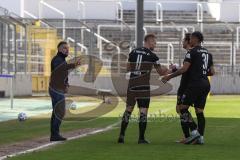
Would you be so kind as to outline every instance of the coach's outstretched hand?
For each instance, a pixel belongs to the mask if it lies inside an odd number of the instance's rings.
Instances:
[[[79,58],[77,58],[75,64],[75,66],[77,66],[81,65],[81,59]]]

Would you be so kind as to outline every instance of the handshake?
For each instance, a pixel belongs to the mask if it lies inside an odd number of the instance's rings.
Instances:
[[[161,80],[164,84],[165,83],[171,79],[170,73],[171,74],[175,72],[179,69],[179,65],[177,64],[172,64],[172,62],[169,66],[169,70],[167,75],[163,76]]]
[[[179,65],[175,63],[176,64],[172,64],[172,62],[169,66],[169,68],[171,71],[171,73],[175,72],[179,69]]]

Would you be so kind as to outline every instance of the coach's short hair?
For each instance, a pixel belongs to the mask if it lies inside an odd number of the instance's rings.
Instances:
[[[197,38],[198,38],[199,42],[203,42],[204,38],[202,33],[198,31],[196,31],[192,33],[191,36],[193,36]]]
[[[144,38],[144,42],[146,42],[148,39],[152,38],[156,38],[156,35],[152,33],[147,34]]]
[[[58,43],[57,47],[58,49],[63,45],[69,44],[65,41],[62,41]]]

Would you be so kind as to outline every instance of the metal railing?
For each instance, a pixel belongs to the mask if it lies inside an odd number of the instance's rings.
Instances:
[[[188,29],[191,29],[192,32],[195,31],[195,27],[193,26],[178,25],[180,26],[173,25],[175,26],[165,26],[162,28],[175,28],[179,30],[180,32],[182,29],[183,38],[184,36],[184,35],[187,31],[188,33]],[[102,27],[109,28],[119,28],[123,26],[119,25],[113,25],[105,24],[103,25],[98,25],[97,28],[97,32],[100,36],[101,34],[101,29]],[[144,26],[143,28],[145,36],[148,32],[148,28],[160,29],[160,27],[158,26]],[[133,25],[128,25],[129,28],[133,29],[137,26]],[[99,40],[98,38],[97,45],[99,47],[100,38]]]
[[[200,24],[200,29],[202,33],[203,31],[203,8],[202,3],[197,3],[197,23]]]
[[[183,27],[182,30],[182,38],[186,36],[184,35],[187,33],[189,33],[189,32],[187,27]],[[193,28],[192,31],[193,33],[195,30],[195,28]]]
[[[99,53],[99,57],[102,61],[111,62],[109,59],[104,59],[103,56],[103,50],[102,41],[103,41],[110,44],[115,47],[116,47],[117,51],[117,54],[121,55],[120,54],[120,50],[119,46],[116,45],[112,42],[108,40],[100,35],[96,33],[92,33],[95,34],[93,35],[100,39]],[[86,28],[88,29],[85,29],[86,31],[91,32],[90,29]]]
[[[103,56],[103,47],[102,42],[105,42],[115,47],[116,47],[117,51],[117,54],[120,54],[121,50],[114,42],[112,42],[109,40],[105,38],[97,33],[93,32],[93,31],[88,25],[84,24],[83,25],[82,27],[66,27],[66,29],[80,29],[86,31],[90,33],[92,33],[93,36],[97,38],[98,42],[97,43],[97,47],[99,50],[99,57],[102,61],[109,62],[111,61],[108,59],[104,59]],[[85,52],[89,53],[89,49],[83,44],[85,43],[79,42],[75,43],[80,47],[84,49],[85,51]],[[73,38],[69,37],[66,39],[69,41],[73,41],[71,42],[76,41]],[[57,29],[61,29],[60,27],[56,27]]]
[[[43,18],[42,17],[42,5],[43,5],[54,11],[62,16],[62,28],[63,26],[62,35],[62,39],[65,39],[65,28],[66,24],[65,19],[66,17],[64,12],[51,5],[47,3],[43,0],[41,0],[39,3],[39,19]]]
[[[35,19],[33,20],[38,20],[38,17],[29,12],[25,10],[23,12],[25,18],[25,15],[30,16],[28,17]],[[39,20],[39,23],[48,28],[51,28],[51,26],[42,20]]]
[[[121,30],[123,26],[121,25],[116,24],[116,25],[105,24],[103,25],[98,25],[97,28],[97,34],[100,35],[101,35],[101,29],[102,27],[109,28],[121,28]],[[130,31],[136,27],[132,25],[130,25],[124,24],[124,27],[125,25],[128,29]],[[100,47],[100,38],[97,39],[97,45],[99,49]],[[143,28],[145,36],[147,33],[146,28]]]
[[[235,45],[231,45],[231,49],[230,60],[230,64],[231,66],[235,66],[236,64],[236,46]]]
[[[123,21],[123,9],[122,2],[117,2],[116,5],[117,6],[116,9],[116,16],[117,18],[116,19],[120,21]],[[119,12],[120,10],[120,14]]]
[[[174,47],[172,43],[168,43],[167,54],[167,61],[168,65],[174,62]]]
[[[176,25],[174,22],[172,26],[168,25],[170,26],[165,25],[167,26],[163,26],[163,29],[167,29],[174,28],[179,31],[184,30],[188,29],[186,30],[191,29],[193,31],[195,31],[195,27],[190,25]],[[151,28],[160,29],[160,27],[158,26],[143,26],[146,28]]]
[[[78,2],[77,6],[78,6],[77,10],[80,11],[81,11],[82,8],[81,16],[79,16],[79,19],[85,19],[86,17],[86,7],[85,2],[78,0]]]
[[[164,54],[164,58],[159,59],[162,61],[163,61],[162,64],[167,65],[171,64],[172,63],[176,62],[175,58],[174,60],[175,56],[174,58],[175,54],[175,49],[177,49],[173,46],[175,45],[175,46],[179,44],[179,42],[177,41],[167,42],[161,41],[157,41],[157,44],[156,51],[160,44],[163,48],[163,45],[165,49],[165,46],[167,50],[165,51],[167,52],[163,52]],[[166,58],[165,56],[166,54]],[[161,53],[160,54],[161,56]]]
[[[156,2],[156,24],[159,24],[160,22],[160,29],[162,32],[163,22],[163,8],[161,3],[160,2]]]
[[[27,72],[27,64],[29,63],[33,63],[33,62],[28,60],[28,59],[30,56],[26,54],[27,50],[25,47],[22,50],[19,44],[23,43],[25,44],[26,43],[25,40],[20,39],[16,39],[17,37],[17,33],[15,24],[4,22],[7,26],[8,24],[7,30],[6,32],[8,37],[4,37],[6,38],[5,47],[7,50],[7,52],[2,52],[1,57],[2,55],[1,61],[1,72],[3,72],[2,70],[5,70],[9,75],[10,73],[19,74],[23,73],[26,74]],[[6,68],[4,68],[3,64],[7,64]],[[0,19],[0,23],[3,23],[2,19],[1,21]],[[38,57],[31,57],[36,59]],[[2,51],[2,49],[4,47],[0,47]],[[21,65],[24,68],[20,68]]]
[[[156,2],[156,23],[162,22],[163,20],[163,8],[161,3],[160,2]]]
[[[17,37],[18,35],[19,37],[19,41],[20,39],[19,46],[16,42],[16,48],[17,52],[20,52],[19,47],[23,47],[24,57],[25,57],[24,59],[25,63],[23,63],[24,65],[24,72],[26,75],[27,71],[27,48],[28,50],[27,44],[28,46],[27,37],[28,37],[27,30],[27,25],[32,21],[26,20],[26,21],[19,16],[14,13],[10,12],[9,15],[9,21],[10,21],[15,24],[20,27],[20,33],[21,34],[17,35],[17,32],[15,32],[16,40],[17,42]],[[17,67],[17,69],[20,69],[18,67]],[[18,70],[16,70],[16,71],[17,73]],[[24,38],[23,36],[24,34]],[[18,49],[17,47],[18,45]],[[17,55],[19,55],[18,53]],[[18,72],[19,73],[21,71]],[[17,65],[17,62],[16,63]]]
[[[240,66],[238,65],[234,66],[234,68],[231,67],[233,66],[225,65],[214,65],[215,70],[216,74],[223,76],[227,76],[229,75],[236,76],[240,77]]]
[[[237,26],[236,29],[236,45],[238,50],[239,48],[239,37],[240,33],[239,35],[240,30],[240,26]]]
[[[234,54],[230,54],[229,59],[230,57],[230,61],[228,63],[228,56],[226,56],[227,58],[227,65],[236,65],[236,59],[237,55],[236,54],[236,50],[239,49],[239,38],[240,26],[237,26],[236,29],[236,44],[232,45],[231,44],[231,48],[230,52]],[[186,32],[195,30],[195,28],[193,25],[192,27],[186,26],[175,26],[178,30],[179,28],[179,34],[182,33],[182,38]],[[198,5],[198,9],[197,14],[198,12],[197,18],[197,22],[201,23],[202,25],[203,23],[203,8],[199,4],[204,4],[204,3],[200,2],[202,3],[197,4],[197,3],[193,3]],[[100,49],[100,43],[104,42],[108,43],[97,36],[96,36],[98,40],[98,48],[101,50],[101,49],[104,50],[104,48],[102,45]],[[148,30],[149,32],[149,28],[154,27],[158,28],[159,29],[158,32],[162,30],[161,29],[159,26],[146,26],[143,28],[147,34]],[[30,16],[31,13],[27,12],[29,13],[23,12],[27,15],[35,19],[39,19],[34,15]],[[101,36],[101,27],[106,27],[103,25],[98,25],[101,26],[97,32],[97,34]],[[175,53],[176,54],[177,52],[176,47],[177,49],[176,45],[174,45]],[[115,46],[113,44],[117,45],[113,42],[111,40],[111,46]],[[160,8],[158,8],[159,14],[159,19],[160,17]],[[101,55],[104,53],[102,52],[104,51],[100,51],[99,55]],[[130,26],[131,30],[136,26]],[[81,43],[82,44],[84,43],[81,41],[78,46],[80,47]],[[169,50],[173,50],[172,49],[169,44]],[[168,26],[164,26],[163,29],[164,31],[164,28],[168,28]],[[240,4],[239,6],[239,15],[240,13]],[[216,42],[218,45],[222,44],[217,42]],[[205,42],[206,44],[210,44],[211,43]],[[230,47],[230,43],[226,45],[229,45]],[[165,3],[169,3],[167,2],[162,2]],[[120,27],[121,27],[121,25],[117,26]],[[157,22],[157,18],[156,16],[156,20]],[[61,21],[59,21],[60,23],[61,25]],[[196,24],[196,21],[194,21],[195,22]],[[5,42],[4,44],[6,45]],[[83,48],[82,46],[81,49]],[[119,16],[118,18],[120,18]],[[112,25],[111,27],[113,27]],[[172,27],[174,27],[173,25]],[[6,32],[5,34],[7,34]],[[82,33],[81,35],[83,35]],[[180,37],[179,35],[178,37]],[[107,39],[105,38],[107,40],[109,39]],[[89,49],[88,47],[87,49]],[[156,4],[156,1],[155,2]],[[170,4],[170,1],[169,2]],[[240,22],[240,19],[239,20]],[[104,38],[103,36],[102,37]],[[12,41],[11,42],[12,44]]]
[[[207,45],[212,46],[228,46],[230,50],[228,51],[230,51],[229,54],[229,64],[224,64],[226,65],[230,65],[228,66],[235,65],[236,65],[236,49],[235,45],[231,45],[233,44],[229,42],[230,43],[222,42],[215,42],[205,41],[203,45],[203,46],[209,46]],[[207,48],[209,47],[205,47]],[[223,65],[222,63],[221,65]]]
[[[203,21],[203,7],[201,3],[197,3],[197,21],[198,23],[202,23]]]
[[[5,47],[7,47],[7,57],[6,61],[7,65],[7,69],[4,70],[7,71],[8,74],[13,72],[15,75],[17,71],[17,37],[16,32],[17,34],[16,24],[11,21],[5,17],[6,18],[0,17],[0,21],[1,43],[0,51],[1,53],[1,66],[0,70],[1,74],[3,74],[4,66],[3,67],[4,61],[4,41],[5,43]],[[7,30],[5,32],[3,28],[4,24],[5,25],[7,26]],[[6,33],[7,33],[5,38],[5,40],[3,35]],[[13,59],[11,62],[11,57],[13,57]],[[11,63],[12,65],[12,70],[11,67]],[[10,48],[11,47],[13,48]]]
[[[68,42],[73,42],[73,43],[81,48],[81,51],[84,50],[85,54],[88,55],[88,48],[79,42],[76,42],[75,39],[71,38],[72,37],[67,37],[67,42],[70,43]],[[76,54],[76,49],[75,52]]]

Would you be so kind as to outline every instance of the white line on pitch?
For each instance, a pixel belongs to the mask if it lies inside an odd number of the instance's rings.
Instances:
[[[30,153],[36,151],[53,146],[55,145],[65,143],[64,142],[59,142],[61,141],[57,142],[53,142],[46,144],[30,149],[23,151],[18,152],[11,154],[0,157],[0,160],[2,160],[8,158],[17,156],[23,154]],[[68,140],[72,140],[84,137],[95,134],[107,131],[113,129],[113,127],[114,127],[120,123],[118,122],[101,129],[100,129],[87,133],[83,134],[68,138]]]

